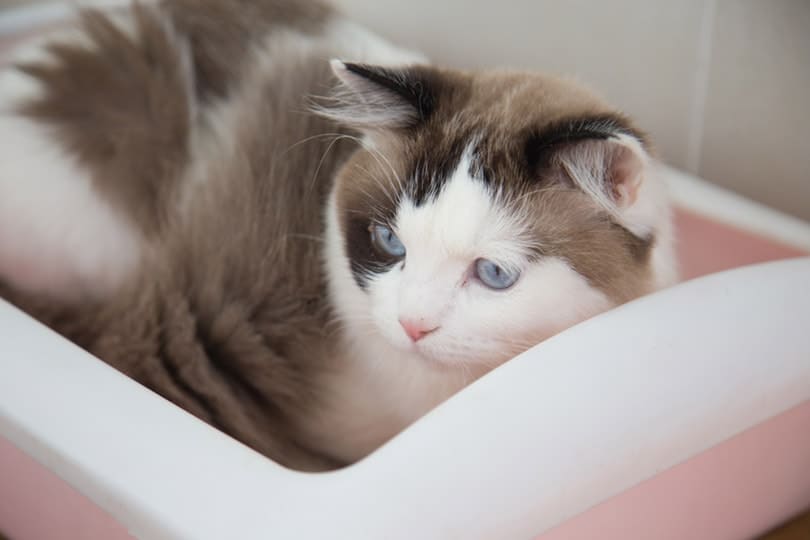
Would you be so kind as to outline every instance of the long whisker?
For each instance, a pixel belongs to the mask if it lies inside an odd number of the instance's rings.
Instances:
[[[317,166],[312,178],[310,185],[310,191],[312,191],[317,183],[317,179],[321,169],[329,153],[335,145],[338,142],[344,139],[348,139],[351,140],[356,138],[346,135],[341,135],[330,142],[323,154]]]

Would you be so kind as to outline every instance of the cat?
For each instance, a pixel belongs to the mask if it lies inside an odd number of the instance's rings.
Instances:
[[[84,9],[77,22],[21,48],[0,79],[0,294],[106,362],[205,421],[287,467],[324,471],[357,461],[460,388],[537,343],[585,319],[676,281],[669,203],[646,137],[623,115],[572,81],[521,71],[470,72],[433,66],[417,53],[393,46],[320,2],[290,0],[164,0],[103,12]]]

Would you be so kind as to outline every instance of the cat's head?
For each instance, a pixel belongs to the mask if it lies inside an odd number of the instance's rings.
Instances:
[[[379,334],[393,346],[442,364],[496,365],[572,324],[665,284],[672,279],[668,208],[641,135],[625,118],[576,85],[553,78],[523,73],[466,73],[423,66],[389,68],[332,61],[332,67],[341,84],[336,103],[321,112],[358,131],[361,146],[339,172],[328,209],[328,272],[337,315],[363,339],[363,332]]]

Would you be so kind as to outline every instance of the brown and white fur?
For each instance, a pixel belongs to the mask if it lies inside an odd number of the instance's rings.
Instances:
[[[86,11],[79,25],[22,50],[16,64],[0,73],[0,292],[91,352],[199,417],[280,462],[297,468],[323,469],[357,460],[466,384],[529,347],[582,320],[671,283],[675,278],[668,204],[644,138],[627,119],[576,84],[552,77],[520,72],[465,72],[429,66],[419,55],[395,48],[321,4],[288,0],[167,0],[106,15]],[[482,259],[520,277],[503,291],[486,286],[475,270]],[[382,253],[369,234],[379,224],[401,240],[404,257]]]

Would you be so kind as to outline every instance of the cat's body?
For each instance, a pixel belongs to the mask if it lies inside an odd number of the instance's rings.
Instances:
[[[332,57],[393,66],[413,65],[420,57],[391,46],[318,4],[292,1],[167,1],[156,7],[137,7],[107,19],[93,12],[84,16],[83,31],[56,39],[48,54],[39,47],[0,77],[0,288],[3,294],[88,350],[196,415],[285,465],[316,470],[356,460],[477,376],[571,324],[673,281],[668,210],[640,139],[622,117],[577,87],[548,78],[521,74],[469,74],[422,67],[390,69],[328,61]],[[335,82],[333,70],[344,86],[340,99],[320,98],[321,114],[311,114],[312,96],[328,95]],[[502,288],[506,274],[516,280]]]

